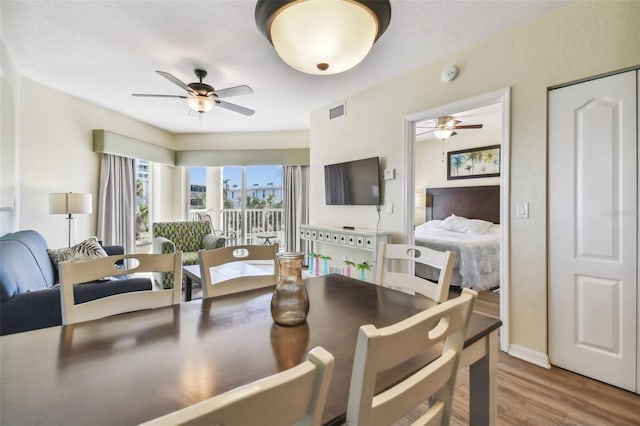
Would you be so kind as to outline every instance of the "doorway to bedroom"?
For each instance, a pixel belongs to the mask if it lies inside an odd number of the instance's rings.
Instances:
[[[503,325],[500,336],[502,350],[508,350],[508,275],[508,218],[509,98],[509,88],[409,115],[405,120],[405,185],[408,209],[405,219],[405,238],[410,244],[423,245],[439,250],[450,250],[456,252],[456,267],[451,288],[471,287],[482,293],[483,300],[498,304]],[[429,271],[416,271],[416,274],[430,278]]]

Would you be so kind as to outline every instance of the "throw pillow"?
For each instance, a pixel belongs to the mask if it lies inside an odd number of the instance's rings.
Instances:
[[[80,262],[102,257],[107,257],[107,254],[98,241],[97,237],[93,236],[69,248],[53,249],[48,249],[47,251],[51,259],[56,266],[61,262],[67,261],[74,262]]]

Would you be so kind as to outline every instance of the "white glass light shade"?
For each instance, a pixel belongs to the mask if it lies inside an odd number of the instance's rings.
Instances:
[[[446,139],[450,137],[453,133],[453,130],[449,129],[438,129],[434,131],[434,135],[439,139]]]
[[[50,214],[88,214],[92,213],[92,194],[76,193],[51,193],[49,198],[50,202]]]
[[[198,95],[196,96],[189,96],[187,99],[187,103],[192,110],[196,112],[202,113],[210,111],[215,105],[215,101],[207,96]]]
[[[293,68],[309,74],[336,74],[352,68],[365,58],[375,41],[378,30],[378,20],[368,8],[356,2],[341,0],[308,0],[290,3],[277,13],[271,24],[270,31],[272,44],[280,57]]]

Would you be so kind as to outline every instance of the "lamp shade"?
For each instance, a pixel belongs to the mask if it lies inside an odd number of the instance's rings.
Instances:
[[[92,213],[92,195],[83,193],[51,193],[49,198],[50,210],[50,214],[88,214]]]
[[[352,0],[287,0],[283,1],[260,0],[256,3],[255,17],[257,25],[271,43],[282,60],[293,68],[305,73],[322,75],[339,73],[354,67],[366,57],[374,43],[385,31],[390,21],[391,9],[389,0],[360,1]]]

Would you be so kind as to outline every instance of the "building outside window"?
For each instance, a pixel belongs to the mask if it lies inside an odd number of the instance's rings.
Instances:
[[[188,210],[195,209],[206,209],[206,167],[189,167],[189,188],[190,188],[188,200]]]
[[[135,202],[136,238],[136,251],[147,251],[151,244],[150,223],[150,215],[151,195],[150,184],[151,166],[149,162],[145,160],[137,160],[136,193]]]

